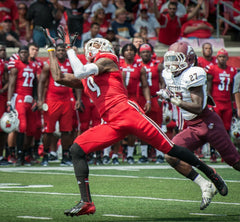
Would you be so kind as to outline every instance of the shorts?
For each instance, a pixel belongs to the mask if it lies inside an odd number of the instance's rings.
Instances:
[[[106,111],[102,117],[104,121],[104,123],[89,129],[75,139],[74,143],[76,143],[83,149],[86,154],[100,150],[102,150],[107,147],[125,138],[127,135],[132,134],[136,136],[140,139],[151,145],[162,152],[167,153],[171,150],[174,144],[172,142],[162,131],[160,127],[155,122],[145,115],[142,109],[135,103],[131,101],[128,101],[119,103]]]

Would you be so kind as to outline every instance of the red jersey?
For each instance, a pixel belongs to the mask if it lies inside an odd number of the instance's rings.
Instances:
[[[33,92],[33,82],[36,77],[37,70],[37,66],[35,63],[31,62],[27,63],[29,64],[24,63],[20,60],[13,60],[9,62],[8,69],[11,70],[12,68],[16,68],[18,70],[15,88],[15,93],[17,93],[19,95],[24,96],[28,95],[32,96]]]
[[[70,100],[71,95],[70,94],[69,88],[65,86],[55,82],[51,74],[49,76],[49,82],[48,89],[46,95],[46,100],[57,101],[61,100],[62,101]],[[59,65],[62,73],[73,73],[70,63],[68,59],[64,59],[66,60],[62,63],[58,62]],[[49,65],[49,60],[48,63]]]
[[[160,16],[158,19],[158,21],[161,26],[159,32],[158,38],[159,42],[168,45],[170,45],[177,41],[181,33],[181,25],[187,21],[187,14],[182,17],[175,16],[172,20],[169,15],[170,14],[160,14]]]
[[[217,63],[217,61],[216,56],[213,56],[211,60],[212,61],[209,61],[202,57],[198,57],[198,66],[202,67],[203,68],[204,68],[208,65],[212,65],[212,64],[216,65]]]
[[[233,82],[233,79],[235,75],[237,72],[236,68],[228,66],[227,67],[226,69],[222,69],[217,66],[219,65],[210,65],[205,68],[206,72],[212,76],[213,77],[212,82],[212,90],[211,94],[214,100],[216,101],[227,102],[231,101],[231,96],[232,92],[231,90]]]
[[[128,93],[129,100],[130,99],[132,99],[136,100],[137,98],[137,94],[139,86],[140,81],[141,71],[142,66],[134,60],[133,64],[126,64],[125,60],[120,60],[120,70],[126,73],[126,76],[125,83]]]
[[[185,34],[184,32],[187,27],[196,27],[200,25],[198,24],[204,24],[211,28],[213,28],[213,26],[209,23],[205,21],[201,20],[190,20],[186,22],[185,22],[182,27],[181,30],[181,37],[189,38],[190,37],[203,38],[207,38],[211,37],[212,34],[210,29],[199,29],[192,32],[188,33]]]
[[[1,59],[0,62],[0,89],[4,88],[3,87],[3,81],[2,83],[5,68],[5,64],[4,60]]]
[[[127,101],[127,93],[125,88],[123,84],[123,81],[120,69],[119,71],[103,73],[95,76],[91,76],[86,79],[83,79],[82,82],[84,86],[84,90],[86,94],[90,97],[96,106],[98,110],[101,117],[102,117],[104,113],[112,107],[123,101]],[[112,60],[118,65],[118,60],[117,56],[111,53],[103,53],[99,52],[96,56],[94,62],[101,58],[108,58]]]
[[[149,63],[145,64],[142,61],[141,65],[146,69],[148,85],[149,85],[150,91],[151,96],[155,96],[157,91],[161,90],[160,89],[160,78],[158,70],[158,66],[160,62],[159,60],[151,60]],[[139,95],[141,95],[143,96],[142,90],[140,90]]]

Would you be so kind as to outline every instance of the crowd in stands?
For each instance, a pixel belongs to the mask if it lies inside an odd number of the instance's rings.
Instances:
[[[196,39],[203,38],[211,38],[214,31],[214,27],[209,18],[215,15],[215,0],[182,1],[178,0],[88,0],[84,1],[74,0],[67,1],[49,0],[22,1],[6,0],[0,0],[0,7],[0,75],[0,114],[16,109],[20,120],[18,132],[14,131],[7,135],[0,128],[0,165],[6,165],[12,163],[18,165],[30,165],[39,160],[39,154],[43,157],[41,164],[46,167],[49,161],[57,160],[57,150],[61,145],[62,149],[61,165],[72,166],[71,157],[68,150],[76,136],[88,129],[101,123],[96,107],[82,90],[74,90],[60,85],[53,81],[50,74],[49,63],[41,61],[38,57],[39,48],[45,47],[47,43],[42,28],[48,28],[52,37],[58,37],[57,28],[67,26],[71,37],[77,33],[76,48],[84,48],[85,43],[92,38],[106,38],[111,42],[120,61],[120,68],[123,73],[124,82],[130,99],[136,100],[146,112],[148,116],[161,126],[163,131],[171,138],[184,127],[178,108],[166,101],[159,101],[155,95],[157,91],[164,87],[164,82],[161,76],[163,65],[154,52],[154,46],[167,47],[182,38]],[[237,73],[237,69],[227,65],[228,54],[226,50],[219,51],[216,57],[213,57],[213,49],[210,42],[202,45],[202,56],[198,60],[198,65],[205,69],[209,77],[208,81],[209,93],[213,98],[220,108],[215,110],[223,119],[226,130],[230,132],[232,114],[231,89],[234,83],[234,77]],[[164,160],[164,154],[130,135],[122,141],[106,148],[103,153],[92,153],[89,157],[89,163],[102,164],[109,164],[112,156],[112,164],[119,164],[118,157],[119,151],[129,164],[135,163],[133,155],[136,150],[136,144],[140,145],[141,156],[137,162],[142,163],[148,163],[150,159],[161,164]],[[72,73],[64,45],[59,42],[56,51],[57,58],[61,67],[65,72]],[[232,19],[236,24],[240,24],[240,15],[223,8],[224,16],[232,12]],[[7,58],[6,47],[14,47],[19,48],[18,53]],[[221,77],[222,83],[220,87],[215,85],[220,83],[212,77],[222,72],[226,73]],[[216,151],[211,146],[211,155],[212,161],[216,161]],[[234,7],[240,10],[240,4],[237,0],[231,2]],[[83,64],[88,63],[83,53],[79,57]],[[28,87],[30,91],[26,92],[21,90],[20,83]],[[18,105],[19,101],[28,103],[25,107]],[[135,79],[132,84],[129,75],[135,75]],[[220,99],[218,89],[223,93]],[[38,85],[34,85],[36,78]],[[19,78],[22,73],[24,78]]]

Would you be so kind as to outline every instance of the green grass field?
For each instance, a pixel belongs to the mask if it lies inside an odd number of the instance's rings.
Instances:
[[[166,163],[159,165],[152,163],[144,165],[136,164],[132,166],[122,163],[118,166],[90,166],[90,184],[92,197],[97,209],[95,215],[75,217],[67,217],[63,214],[64,210],[72,207],[80,198],[77,184],[74,176],[72,167],[60,167],[58,163],[50,163],[49,167],[42,167],[37,165],[30,167],[0,167],[0,222],[23,222],[50,221],[55,222],[78,221],[141,221],[147,222],[154,221],[192,221],[196,222],[201,221],[240,221],[240,173],[234,170],[223,163],[218,163],[213,165],[226,181],[229,188],[229,193],[225,198],[218,194],[214,197],[210,206],[202,212],[199,208],[201,199],[201,192],[199,187],[195,184],[187,180],[171,168]]]

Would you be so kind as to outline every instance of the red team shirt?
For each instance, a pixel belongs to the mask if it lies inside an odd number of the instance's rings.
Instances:
[[[6,93],[2,93],[4,94],[0,94],[0,119],[5,111],[6,103],[7,100]],[[2,60],[0,60],[0,89],[4,88],[3,87],[3,78],[5,66],[5,62]],[[0,132],[2,132],[1,128],[0,127]]]
[[[146,116],[144,114],[143,110],[136,104],[128,99],[126,90],[123,84],[122,76],[120,71],[113,72],[108,72],[86,78],[82,80],[85,92],[89,95],[98,109],[101,117],[105,122],[86,131],[75,139],[74,143],[76,143],[83,149],[86,154],[100,150],[101,150],[123,139],[129,134],[133,134],[150,144],[154,147],[166,153],[170,151],[173,145],[171,141],[161,130],[157,124]],[[113,53],[98,53],[95,58],[95,62],[101,58],[109,58],[118,64],[118,58]]]
[[[69,88],[63,85],[56,83],[53,78],[51,74],[49,76],[49,84],[46,96],[46,101],[50,100],[53,101],[69,101],[71,96],[69,89]],[[61,64],[58,60],[58,63],[62,72],[65,73],[73,73],[71,66],[68,59],[67,59],[62,63]],[[49,65],[49,60],[48,63]]]
[[[126,76],[125,83],[127,90],[128,94],[128,98],[137,102],[137,98],[138,96],[137,94],[139,90],[139,86],[141,73],[142,66],[138,63],[135,60],[133,64],[126,64],[125,60],[120,60],[120,70],[124,72],[126,72]]]
[[[203,68],[204,68],[208,65],[215,64],[213,65],[217,64],[217,60],[216,56],[213,56],[211,61],[209,61],[202,57],[198,57],[198,66],[202,67]]]

